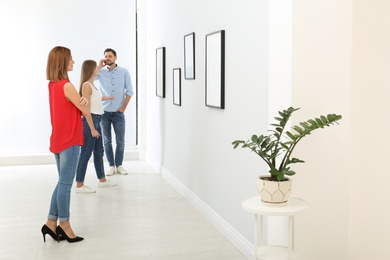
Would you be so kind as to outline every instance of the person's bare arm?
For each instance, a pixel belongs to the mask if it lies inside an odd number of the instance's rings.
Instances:
[[[88,106],[90,111],[91,102],[91,99],[92,89],[90,85],[91,84],[84,84],[82,87],[82,96],[86,98],[88,102],[89,105]],[[90,121],[88,117],[86,117],[87,122],[91,132],[91,135],[96,138],[99,138],[100,136],[99,132],[95,129],[93,121],[91,116]]]
[[[64,85],[64,94],[67,99],[75,106],[79,109],[86,118],[87,122],[89,121],[93,123],[91,113],[90,114],[89,102],[85,105],[87,106],[82,106],[80,101],[81,99],[80,95],[76,90],[73,84],[69,82]]]

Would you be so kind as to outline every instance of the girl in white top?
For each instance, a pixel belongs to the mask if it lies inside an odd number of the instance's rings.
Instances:
[[[97,62],[91,60],[85,60],[82,65],[80,83],[80,95],[86,98],[89,102],[92,119],[93,122],[88,122],[83,116],[84,146],[82,146],[76,176],[76,193],[92,193],[96,192],[95,190],[85,185],[84,186],[84,181],[89,160],[93,151],[94,157],[94,164],[97,177],[99,180],[99,187],[109,187],[117,185],[106,179],[104,172],[103,157],[104,152],[100,126],[101,116],[104,112],[102,106],[101,96],[99,90],[94,85],[94,79],[98,74]]]

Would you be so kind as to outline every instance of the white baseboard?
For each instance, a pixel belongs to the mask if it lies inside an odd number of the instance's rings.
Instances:
[[[247,259],[253,259],[253,244],[252,244],[238,232],[227,222],[211,208],[205,203],[182,183],[174,176],[167,170],[163,167],[161,167],[161,174],[164,179],[177,191],[184,197],[210,222],[244,255]]]
[[[34,165],[53,164],[55,163],[55,159],[53,154],[51,153],[39,153],[35,154],[25,154],[21,155],[1,156],[0,159],[0,166],[5,166],[24,165]]]
[[[36,154],[13,155],[11,156],[0,156],[0,166],[26,165],[36,165],[49,164],[53,164],[55,163],[55,159],[53,154],[51,153],[38,153]],[[134,149],[128,149],[130,150],[125,150],[124,156],[124,160],[126,161],[131,160],[138,160],[139,158],[139,154],[138,150]],[[106,161],[106,158],[104,158],[104,161]]]

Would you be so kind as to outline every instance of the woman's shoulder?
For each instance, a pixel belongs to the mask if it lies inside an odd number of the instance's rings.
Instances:
[[[92,87],[94,85],[87,81],[83,83],[82,86],[86,85],[87,84],[91,86]]]
[[[51,81],[49,82],[49,86],[63,86],[67,84],[71,84],[72,85],[68,79],[63,79],[59,81]]]

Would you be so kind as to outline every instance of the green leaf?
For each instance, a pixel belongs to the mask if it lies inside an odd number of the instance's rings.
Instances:
[[[307,120],[307,122],[308,122],[312,125],[317,125],[317,122],[315,120],[311,119]]]
[[[257,135],[252,135],[251,140],[252,142],[256,142],[257,140]]]
[[[328,114],[327,117],[328,121],[334,123],[332,122],[336,122],[342,118],[342,116],[340,115],[332,114]]]
[[[270,156],[271,159],[273,159],[277,157],[278,156],[281,149],[279,148],[280,149],[275,149],[274,151]]]
[[[291,170],[287,170],[289,171],[285,171],[284,174],[290,176],[295,175],[295,172]]]
[[[300,109],[301,108],[296,108],[290,107],[286,110],[291,114],[296,111]]]
[[[334,114],[328,114],[327,117],[328,121],[332,122],[334,119],[336,115]]]
[[[281,173],[275,168],[271,168],[269,172],[270,172],[270,174],[275,176]]]
[[[288,131],[287,130],[286,134],[291,140],[295,141],[296,139],[296,138],[293,134]]]
[[[301,136],[304,132],[304,130],[298,126],[293,126],[292,129],[293,129],[299,133]]]
[[[269,142],[269,138],[266,137],[261,143],[260,146],[261,148],[265,148],[267,146]]]
[[[240,144],[246,143],[242,140],[236,140],[232,142],[232,144],[234,147],[232,148],[236,149]]]
[[[310,130],[310,125],[306,122],[302,122],[299,124],[307,130]]]
[[[283,181],[284,179],[284,174],[281,173],[277,175],[277,180],[279,181]]]
[[[279,132],[272,130],[269,131],[273,133],[271,134],[277,139],[279,139],[281,135]]]
[[[288,143],[282,143],[281,141],[280,145],[287,150],[289,148],[286,144]]]
[[[274,140],[272,143],[271,141],[263,151],[265,153],[266,153],[272,149],[275,145],[276,142]]]
[[[291,161],[291,163],[304,163],[304,161],[297,158],[292,158]]]

